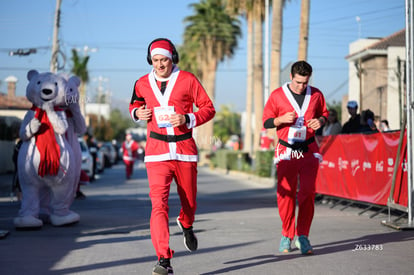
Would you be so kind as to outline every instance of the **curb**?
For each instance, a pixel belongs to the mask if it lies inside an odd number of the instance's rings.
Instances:
[[[216,168],[212,169],[208,167],[204,166],[200,166],[202,167],[198,167],[198,168],[203,170],[203,172],[228,176],[239,179],[247,180],[254,183],[258,184],[262,186],[271,187],[275,187],[276,185],[276,179],[275,179],[268,177],[260,177],[256,175],[250,174],[244,172],[231,170],[221,169],[223,168]]]

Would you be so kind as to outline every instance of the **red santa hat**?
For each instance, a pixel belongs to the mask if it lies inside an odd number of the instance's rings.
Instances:
[[[158,54],[163,55],[171,59],[172,59],[172,55],[173,49],[171,43],[165,40],[158,40],[160,41],[155,41],[155,42],[151,44],[151,50],[150,48],[151,56],[152,57]]]

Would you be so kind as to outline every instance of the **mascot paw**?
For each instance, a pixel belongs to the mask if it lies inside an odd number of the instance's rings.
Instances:
[[[64,216],[50,215],[50,220],[52,225],[57,226],[61,226],[73,224],[79,222],[80,218],[79,214],[76,213],[71,211],[68,215]]]
[[[32,216],[25,216],[23,217],[18,217],[14,218],[14,221],[13,221],[16,228],[38,228],[43,226],[43,221]]]
[[[33,118],[30,122],[29,126],[30,128],[30,132],[33,134],[37,133],[40,127],[41,123],[37,118]]]

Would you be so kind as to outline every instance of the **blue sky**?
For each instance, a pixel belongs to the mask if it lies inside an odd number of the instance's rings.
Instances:
[[[125,0],[62,0],[60,38],[61,50],[67,55],[67,61],[64,71],[70,71],[71,48],[78,48],[82,55],[86,45],[90,56],[89,67],[91,81],[88,84],[88,98],[93,99],[96,94],[100,76],[107,81],[102,82],[104,90],[111,93],[113,102],[120,102],[127,109],[134,81],[142,75],[150,71],[151,67],[146,62],[146,54],[148,43],[157,37],[169,37],[176,45],[181,43],[184,30],[183,18],[193,13],[189,5],[198,1],[192,0],[155,0],[147,1]],[[405,28],[405,0],[349,0],[345,1],[315,0],[311,2],[308,59],[314,69],[312,84],[323,91],[328,102],[339,101],[348,91],[348,64],[345,59],[350,43],[361,37],[385,37]],[[0,0],[0,92],[7,92],[5,78],[11,75],[18,77],[17,95],[24,95],[27,83],[26,74],[31,69],[36,69],[42,72],[49,70],[56,0]],[[219,65],[216,83],[216,96],[215,103],[218,108],[224,104],[232,104],[233,110],[241,111],[245,110],[246,78],[246,27],[245,20],[241,18],[243,35],[233,58],[225,61]],[[291,0],[285,5],[282,56],[282,67],[297,59],[300,15],[300,0]],[[9,56],[9,51],[20,49],[37,48],[37,53],[27,56]],[[356,17],[360,18],[359,24]]]

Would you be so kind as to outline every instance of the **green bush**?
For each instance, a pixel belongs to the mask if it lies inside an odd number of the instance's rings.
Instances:
[[[217,151],[211,155],[211,165],[218,168],[228,170],[236,171],[240,171],[248,173],[253,173],[258,176],[263,177],[272,177],[274,172],[274,166],[273,162],[274,152],[273,150],[265,151],[260,151],[256,153],[256,157],[254,163],[254,167],[252,167],[252,162],[248,153],[239,151],[235,151],[222,149]]]
[[[272,170],[274,163],[273,165],[274,150],[270,150],[266,151],[262,151],[256,152],[255,167],[255,174],[261,177],[271,177],[272,175]]]
[[[211,157],[211,161],[213,166],[219,168],[228,170],[241,171],[249,172],[251,170],[249,155],[245,152],[228,150],[222,149],[224,150],[217,150]]]

